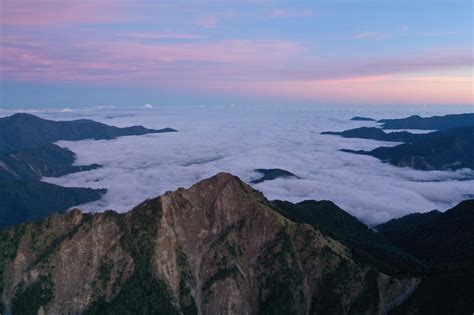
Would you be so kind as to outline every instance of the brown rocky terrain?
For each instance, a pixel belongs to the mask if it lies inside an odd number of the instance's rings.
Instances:
[[[64,215],[54,215],[38,223],[20,225],[0,232],[1,313],[8,314],[97,314],[149,314],[153,313],[178,314],[384,314],[410,296],[420,282],[415,277],[395,278],[381,273],[373,267],[355,261],[348,248],[308,224],[295,223],[276,212],[269,201],[260,193],[230,174],[220,173],[189,188],[166,193],[160,197],[145,201],[127,214],[118,214],[112,211],[96,214],[85,214],[76,209]]]

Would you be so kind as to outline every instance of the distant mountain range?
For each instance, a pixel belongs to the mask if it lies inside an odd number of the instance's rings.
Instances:
[[[58,121],[46,120],[30,114],[19,113],[8,117],[0,118],[0,200],[0,227],[4,227],[9,225],[42,218],[53,212],[63,212],[72,206],[87,202],[96,201],[106,192],[102,189],[66,188],[41,182],[41,177],[56,177],[75,172],[90,170],[101,166],[96,164],[80,166],[73,165],[75,158],[74,153],[52,143],[61,140],[110,139],[122,136],[152,133],[174,132],[174,129],[168,128],[157,130],[136,126],[125,128],[121,128],[110,126],[90,120]]]
[[[275,210],[294,222],[309,224],[318,230],[352,249],[354,258],[362,262],[370,263],[378,267],[378,269],[387,274],[402,274],[407,270],[415,271],[421,268],[422,264],[420,260],[393,245],[393,244],[378,233],[330,201],[324,201],[307,200],[295,204],[287,201],[274,200],[272,205]]]
[[[354,121],[376,121],[375,119],[366,117],[356,116],[354,117],[352,117],[351,120]]]
[[[405,142],[414,142],[420,140],[424,136],[419,134],[413,134],[405,131],[401,132],[395,132],[387,133],[380,129],[375,127],[363,127],[340,132],[330,132],[332,131],[324,132],[320,134],[327,135],[339,135],[345,138],[356,138],[377,140],[382,141]]]
[[[441,116],[423,117],[416,115],[411,116],[406,118],[398,119],[384,119],[377,121],[382,124],[382,129],[409,129],[432,130],[445,130],[447,129],[474,126],[474,113],[465,113],[463,114],[454,114]]]
[[[393,147],[380,147],[370,151],[364,151],[342,150],[346,152],[369,155],[373,156],[397,166],[404,167],[409,167],[421,170],[455,170],[465,168],[469,168],[474,169],[474,125],[473,127],[455,128],[416,136],[417,141],[410,143],[403,144]]]
[[[465,201],[443,214],[432,213],[394,220],[378,227],[380,233],[370,229],[329,201],[306,201],[296,204],[280,201],[269,201],[260,193],[230,174],[220,173],[187,189],[181,189],[144,202],[128,213],[118,214],[112,211],[95,214],[83,214],[78,209],[62,215],[54,215],[35,224],[24,224],[0,231],[0,275],[1,313],[26,314],[46,313],[95,314],[218,314],[231,313],[254,314],[469,314],[474,308],[472,297],[474,286],[472,254],[474,200]]]
[[[29,114],[23,113],[18,113],[11,116],[0,118],[0,154],[10,153],[16,151],[24,149],[29,149],[56,142],[62,140],[74,141],[88,139],[112,139],[123,136],[134,135],[142,135],[152,133],[175,132],[176,130],[168,128],[157,130],[145,128],[141,126],[136,126],[121,128],[111,126],[91,120],[56,121],[48,120]]]
[[[387,133],[376,127],[363,127],[340,132],[324,132],[321,134],[332,135],[339,135],[346,138],[357,138],[401,142],[406,143],[392,147],[379,147],[371,151],[358,151],[347,149],[341,151],[352,153],[370,155],[397,166],[406,167],[422,170],[455,170],[463,168],[469,168],[474,169],[474,114],[461,114],[457,115],[436,116],[425,118],[414,116],[405,119],[385,120],[378,121],[384,123],[384,128],[389,129],[403,128],[418,129],[440,129],[439,131],[423,134],[415,134],[404,131]]]
[[[58,146],[54,144],[47,144],[42,146],[29,149],[24,149],[11,153],[0,155],[0,180],[7,179],[30,180],[39,180],[43,177],[57,177],[71,173],[89,170],[101,167],[97,164],[78,166],[73,165],[75,158],[74,153],[67,149]]]

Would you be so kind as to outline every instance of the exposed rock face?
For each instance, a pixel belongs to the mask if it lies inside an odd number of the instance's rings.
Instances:
[[[385,313],[408,297],[418,284],[417,278],[396,279],[380,273],[372,267],[355,263],[346,247],[306,224],[296,224],[275,212],[263,195],[229,174],[221,173],[189,188],[167,193],[158,198],[146,201],[127,214],[120,215],[113,212],[91,215],[76,210],[61,216],[56,215],[40,223],[23,225],[0,233],[0,270],[3,274],[3,287],[2,300],[4,313],[38,312],[75,314],[80,313],[152,313],[158,311],[166,313],[207,314],[344,314],[351,313],[366,314]]]

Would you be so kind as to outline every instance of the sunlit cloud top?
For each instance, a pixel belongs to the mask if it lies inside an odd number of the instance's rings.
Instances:
[[[219,2],[177,1],[118,1],[106,0],[84,1],[40,1],[7,0],[1,2],[0,57],[1,85],[0,107],[133,105],[148,103],[172,105],[179,104],[259,103],[370,104],[473,104],[472,1],[454,1],[447,3],[432,1],[342,1],[336,2],[304,1],[233,1]]]

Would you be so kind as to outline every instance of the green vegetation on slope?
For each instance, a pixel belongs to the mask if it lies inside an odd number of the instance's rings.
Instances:
[[[425,214],[411,215],[397,219],[392,220],[384,224],[377,226],[379,233],[401,248],[429,264],[436,266],[442,265],[446,268],[452,268],[458,266],[474,266],[474,199],[470,199],[462,202],[443,213],[435,212],[430,212]],[[417,224],[412,222],[416,220]]]
[[[381,271],[388,274],[397,274],[411,272],[420,268],[420,264],[415,258],[401,250],[354,217],[340,208],[331,201],[319,201],[309,200],[294,204],[286,201],[274,200],[272,204],[275,210],[291,220],[298,223],[306,223],[311,225],[316,229],[348,246],[351,250],[354,258],[362,262],[369,263],[375,266]]]
[[[25,288],[20,285],[17,289],[14,299],[12,301],[12,313],[15,314],[33,314],[31,315],[37,314],[40,307],[45,305],[52,299],[54,292],[54,285],[50,275],[40,275],[38,280],[32,284]]]
[[[111,301],[106,301],[103,296],[99,296],[95,302],[88,308],[84,314],[179,314],[177,307],[173,303],[174,300],[165,283],[161,280],[156,278],[151,269],[151,263],[154,253],[154,238],[157,233],[156,229],[161,216],[161,209],[159,201],[148,201],[136,207],[136,210],[129,213],[130,224],[125,223],[122,216],[116,217],[121,223],[121,229],[124,234],[122,238],[121,243],[125,250],[132,255],[134,264],[134,270],[132,275],[128,278],[118,294]]]

